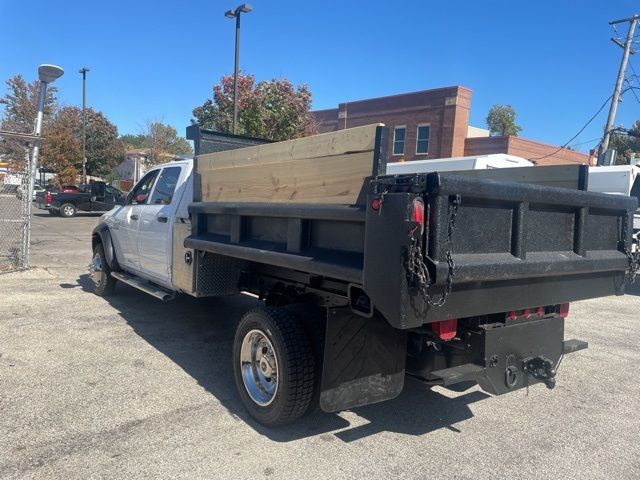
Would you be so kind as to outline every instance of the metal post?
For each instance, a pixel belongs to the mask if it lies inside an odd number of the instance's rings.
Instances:
[[[611,131],[613,128],[616,114],[626,70],[627,65],[633,40],[634,33],[639,16],[636,15],[627,19],[613,21],[609,24],[615,24],[625,22],[629,22],[629,27],[626,40],[624,46],[615,40],[615,43],[623,47],[623,55],[618,74],[611,102],[609,113],[604,131],[604,137],[600,151],[598,163],[602,164],[604,155],[607,151],[609,147],[611,136]]]
[[[86,107],[86,73],[91,70],[85,66],[78,71],[82,74],[83,82],[82,111],[82,180],[83,184],[87,184],[86,171]]]
[[[238,103],[238,94],[237,83],[238,79],[239,59],[240,26],[240,20],[241,16],[239,12],[236,15],[236,25],[235,48],[234,77],[234,86],[233,109],[233,127],[232,133],[237,135],[237,125]]]
[[[240,25],[240,17],[242,13],[250,13],[253,9],[250,4],[242,4],[234,10],[229,10],[225,12],[225,17],[236,20],[235,51],[233,94],[233,114],[232,133],[237,135],[238,98],[238,84],[239,62]]]
[[[28,205],[27,214],[27,222],[26,245],[24,267],[29,269],[30,265],[30,250],[31,228],[31,219],[32,201],[35,181],[37,170],[37,166],[40,147],[40,138],[42,126],[48,82],[40,81],[38,102],[38,110],[36,119],[35,130],[36,139],[34,141],[29,169],[29,184],[27,200]]]

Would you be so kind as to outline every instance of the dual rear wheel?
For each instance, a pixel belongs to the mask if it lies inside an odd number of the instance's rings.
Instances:
[[[320,360],[315,357],[311,339],[300,316],[285,308],[265,307],[249,311],[242,318],[236,331],[233,349],[233,362],[236,387],[243,405],[258,422],[267,426],[274,426],[290,423],[314,408],[317,388],[317,364]]]

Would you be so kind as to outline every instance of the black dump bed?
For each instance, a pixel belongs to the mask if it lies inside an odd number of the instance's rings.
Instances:
[[[199,202],[191,204],[192,234],[185,241],[186,247],[240,260],[245,279],[257,271],[296,283],[302,289],[325,289],[346,294],[354,287],[366,293],[374,307],[396,328],[405,329],[444,319],[459,318],[564,303],[582,299],[623,293],[625,272],[630,266],[625,249],[631,249],[632,221],[637,199],[568,189],[492,180],[458,173],[424,174],[374,177],[367,179],[357,206]],[[412,271],[410,260],[415,257],[417,247],[423,260],[426,284],[422,286]],[[424,232],[421,236],[415,222],[414,204],[417,200],[425,205]],[[425,300],[425,292],[437,303],[449,282],[452,288],[441,306],[431,306]]]
[[[408,177],[380,178],[376,187],[378,192],[406,192],[385,194],[381,213],[370,212],[367,218],[363,287],[390,322],[400,328],[414,327],[425,322],[466,317],[569,302],[582,299],[623,293],[625,272],[629,267],[629,259],[624,249],[631,249],[632,220],[637,201],[633,198],[528,184],[495,181],[476,177],[465,177],[463,173],[449,174],[434,173]],[[426,206],[425,234],[420,242],[429,278],[428,291],[435,304],[441,297],[449,280],[453,284],[443,306],[432,306],[425,302],[416,281],[406,271],[409,232],[412,222],[403,225],[399,218],[410,216],[415,194],[423,199]],[[400,251],[394,246],[405,241]]]

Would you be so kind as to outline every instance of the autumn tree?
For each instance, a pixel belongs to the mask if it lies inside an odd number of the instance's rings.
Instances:
[[[151,164],[155,164],[160,163],[170,157],[177,155],[182,155],[191,154],[193,151],[189,142],[184,138],[178,135],[177,130],[172,126],[159,121],[148,120],[140,134],[127,134],[120,137],[126,148],[131,149],[145,148],[149,150],[149,155],[148,159]]]
[[[276,79],[256,83],[254,76],[240,73],[238,77],[238,123],[237,130],[239,134],[269,139],[278,141],[317,134],[317,125],[310,111],[312,95],[307,85],[303,84],[296,87],[287,79]],[[233,110],[233,75],[225,75],[213,88],[213,97],[194,109],[192,123],[197,123],[203,128],[226,132],[232,132]]]
[[[516,113],[511,105],[502,106],[504,105],[495,104],[490,110],[486,118],[487,125],[492,136],[508,136],[510,135],[517,136],[522,129],[519,125],[516,124]]]
[[[65,171],[71,176],[72,167],[77,171],[81,171],[82,165],[82,109],[72,106],[68,106],[60,109],[43,132],[42,150],[40,159],[43,167],[59,175]],[[86,153],[87,161],[86,165],[87,175],[106,176],[121,162],[124,156],[123,146],[118,137],[117,127],[109,121],[103,113],[87,108],[86,113]]]
[[[0,100],[0,105],[4,105],[4,112],[0,120],[0,129],[24,133],[32,133],[37,113],[38,101],[39,81],[27,82],[20,74],[6,80],[7,92]],[[16,168],[23,169],[25,165],[26,156],[28,149],[22,140],[6,138],[4,142],[0,142],[0,154],[5,154],[14,164]],[[44,129],[51,122],[52,116],[57,107],[56,92],[56,86],[48,86],[43,119]]]
[[[179,136],[175,128],[170,125],[167,125],[159,121],[147,121],[144,133],[144,147],[149,149],[148,161],[152,164],[157,164],[167,160],[167,156],[172,156],[192,153],[191,146],[187,140]]]
[[[616,159],[616,164],[629,164],[630,162],[632,153],[635,153],[635,160],[636,162],[640,161],[640,120],[637,120],[628,131],[629,134],[612,134],[609,148],[616,150],[617,154]]]
[[[57,185],[69,184],[75,184],[79,173],[78,164],[81,160],[82,154],[82,144],[80,139],[77,134],[77,118],[70,106],[60,110],[51,124],[47,127],[45,141],[42,142],[41,161],[42,166],[48,170],[56,174],[54,181]]]

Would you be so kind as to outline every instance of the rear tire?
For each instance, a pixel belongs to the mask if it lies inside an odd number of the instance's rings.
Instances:
[[[51,216],[58,216],[59,214],[60,213],[56,210],[50,209],[48,211]]]
[[[233,350],[233,362],[236,387],[242,403],[252,417],[265,426],[277,426],[292,422],[301,416],[308,410],[314,391],[314,357],[308,336],[294,315],[281,308],[265,307],[252,310],[243,316],[236,331]]]
[[[77,212],[76,206],[70,203],[67,203],[60,206],[60,215],[65,218],[71,218],[75,216]]]
[[[99,296],[106,297],[113,294],[117,280],[111,276],[111,269],[108,265],[102,244],[98,242],[93,251],[93,258],[90,267],[90,276],[94,286],[94,293]]]

